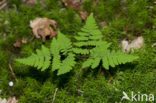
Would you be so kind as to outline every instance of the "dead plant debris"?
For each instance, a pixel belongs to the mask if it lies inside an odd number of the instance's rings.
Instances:
[[[14,42],[13,46],[19,48],[21,47],[21,41],[17,39],[15,43]]]
[[[123,52],[127,53],[132,52],[134,52],[134,49],[138,49],[144,46],[144,38],[141,36],[137,37],[135,39],[131,41],[125,40],[125,39],[121,41],[121,44]]]
[[[32,21],[30,21],[30,27],[31,27],[35,37],[38,38],[42,37],[42,41],[45,42],[46,41],[46,37],[49,36],[51,37],[49,38],[51,38],[57,35],[57,24],[55,20],[53,20],[46,18],[37,18]],[[52,25],[54,27],[55,31],[49,26]]]
[[[14,97],[9,97],[8,100],[4,98],[5,99],[0,98],[0,103],[18,103],[18,100]]]

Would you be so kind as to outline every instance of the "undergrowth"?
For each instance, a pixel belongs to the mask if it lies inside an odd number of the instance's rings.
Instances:
[[[81,6],[81,8],[89,13],[93,12],[95,16],[95,20],[100,28],[101,34],[103,36],[103,40],[111,43],[110,50],[119,50],[119,43],[121,39],[127,38],[131,40],[136,36],[143,36],[145,40],[145,45],[143,49],[134,51],[134,55],[140,56],[138,60],[134,62],[123,65],[116,66],[115,68],[110,67],[110,70],[105,70],[100,64],[96,69],[92,69],[86,68],[82,70],[80,69],[85,60],[81,61],[82,58],[78,54],[76,59],[77,63],[74,67],[72,71],[60,76],[57,76],[57,72],[49,72],[49,69],[42,72],[33,67],[28,66],[15,62],[14,58],[21,57],[28,57],[38,49],[42,47],[41,39],[36,39],[31,42],[27,44],[22,45],[21,48],[14,48],[12,43],[15,43],[16,39],[31,38],[33,34],[31,29],[29,26],[29,21],[34,19],[37,17],[45,17],[56,20],[58,24],[58,29],[69,38],[70,38],[72,42],[76,42],[75,37],[80,30],[84,23],[81,19],[77,11],[69,7],[66,8],[61,2],[60,0],[47,0],[46,6],[43,6],[39,3],[33,6],[28,7],[23,3],[18,0],[10,0],[8,4],[8,8],[0,11],[0,80],[0,90],[2,90],[2,94],[0,94],[0,97],[7,98],[11,96],[15,96],[19,99],[20,103],[51,103],[53,98],[54,93],[56,88],[58,88],[55,99],[55,103],[117,103],[121,102],[122,92],[124,91],[130,95],[131,91],[138,92],[145,94],[152,94],[156,95],[156,64],[156,48],[151,46],[156,42],[156,11],[154,0],[126,0],[126,2],[123,0],[101,0],[95,5],[92,4],[92,0],[85,0]],[[18,80],[18,82],[15,81],[10,72],[8,64],[10,63]],[[47,40],[44,46],[48,47],[52,40]],[[7,84],[11,81],[15,82],[12,88]],[[123,103],[127,103],[128,101],[124,99]],[[150,5],[154,7],[153,9],[150,9]],[[105,21],[105,25],[101,24]],[[9,23],[5,23],[6,20]],[[84,55],[86,58],[88,57]]]

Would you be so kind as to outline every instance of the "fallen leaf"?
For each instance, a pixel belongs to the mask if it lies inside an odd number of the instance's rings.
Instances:
[[[32,5],[37,4],[37,0],[23,0],[23,2],[27,3],[25,4],[29,6]]]
[[[136,38],[132,41],[129,41],[124,39],[124,40],[121,41],[121,44],[123,52],[128,53],[131,51],[132,52],[134,52],[134,49],[138,49],[144,46],[144,40],[142,36]]]
[[[17,39],[16,41],[17,42],[12,45],[15,47],[21,48],[19,47],[21,47],[21,43],[20,40]]]
[[[14,97],[9,97],[8,100],[4,98],[5,99],[0,98],[0,103],[18,103],[18,100]]]
[[[42,41],[45,42],[46,41],[46,37],[49,36],[51,37],[49,38],[51,38],[57,35],[57,25],[55,20],[53,20],[46,18],[36,18],[35,20],[31,21],[30,22],[30,26],[32,29],[35,37],[38,38],[42,37]],[[49,26],[52,25],[54,27],[55,31]]]
[[[99,1],[100,0],[94,0],[93,4],[96,5]]]
[[[7,103],[7,100],[5,99],[0,98],[0,103]]]
[[[22,42],[24,44],[25,44],[29,41],[26,39],[22,39],[21,43]]]
[[[62,2],[63,2],[65,6],[67,6],[71,7],[76,10],[79,10],[80,6],[82,2],[82,0],[71,0],[65,1],[67,0],[62,0]]]
[[[107,22],[105,21],[103,21],[98,24],[102,27],[107,26]]]
[[[82,11],[81,9],[80,14],[80,15],[83,21],[84,19],[84,22],[87,18],[88,14],[86,11]]]
[[[18,103],[18,99],[17,101],[15,97],[9,97],[7,103]]]

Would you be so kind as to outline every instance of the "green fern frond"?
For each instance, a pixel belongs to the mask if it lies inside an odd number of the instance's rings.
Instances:
[[[52,71],[58,70],[58,74],[56,75],[59,75],[69,72],[75,64],[75,60],[74,62],[75,58],[74,57],[75,55],[71,53],[72,49],[72,42],[64,35],[60,32],[58,32],[58,37],[53,39],[53,42],[52,40],[50,50],[53,57],[52,62]],[[63,57],[66,59],[61,60],[62,58]]]
[[[81,54],[86,55],[84,54],[89,54],[89,51],[91,50],[87,49],[75,48],[73,48],[72,51],[77,54]]]
[[[75,55],[71,52],[72,50],[72,42],[64,35],[60,32],[58,32],[58,36],[54,38],[53,39],[51,43],[50,50],[44,46],[43,45],[41,50],[38,50],[37,48],[36,53],[35,55],[34,52],[31,56],[23,59],[16,59],[16,61],[17,61],[24,64],[35,67],[37,67],[37,69],[41,69],[41,71],[43,71],[45,70],[50,66],[51,62],[50,60],[52,59],[52,71],[58,70],[58,74],[56,75],[59,75],[69,72],[74,66],[76,62],[75,61]]]
[[[68,72],[73,69],[71,68],[74,67],[75,63],[76,64],[74,56],[76,56],[74,54],[70,53],[62,62],[59,70],[58,71],[58,75],[60,75]]]
[[[90,50],[91,49],[93,48],[88,49],[88,46],[93,47],[95,47],[99,42],[102,37],[102,34],[98,28],[98,25],[97,27],[96,22],[94,18],[93,14],[92,12],[88,18],[87,17],[86,24],[82,27],[81,32],[78,33],[78,36],[75,36],[75,38],[77,41],[77,42],[73,44],[77,47],[79,48],[75,50],[74,48],[74,52],[76,53],[85,54],[89,54]]]
[[[102,60],[102,66],[106,69],[108,70],[109,68],[109,66],[114,67],[117,65],[122,64],[124,64],[128,62],[131,62],[139,57],[135,56],[134,56],[126,54],[120,51],[112,51],[112,53],[109,49],[108,51],[108,48],[110,44],[107,44],[105,41],[105,44],[104,42],[102,46],[102,44],[95,47],[91,52],[90,56],[83,64],[82,68],[85,68],[91,66],[92,69],[96,68],[100,63]]]
[[[42,70],[40,71],[43,71],[49,67],[50,65],[50,60],[51,58],[49,49],[44,46],[42,46],[41,50],[36,49],[38,50],[36,50],[37,54],[34,54],[34,53],[29,57],[21,59],[16,59],[16,61],[18,61],[20,63],[31,66],[37,67],[37,68]]]

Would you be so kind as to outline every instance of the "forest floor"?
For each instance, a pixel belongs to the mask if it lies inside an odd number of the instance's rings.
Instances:
[[[145,94],[149,95],[152,94],[156,96],[156,46],[152,45],[156,42],[156,0],[82,0],[81,4],[77,6],[64,3],[60,0],[46,0],[40,1],[34,4],[24,3],[28,0],[8,0],[6,7],[0,10],[0,91],[1,89],[0,97],[3,98],[15,97],[21,103],[52,103],[53,98],[56,90],[56,93],[54,103],[132,103],[135,101],[125,100],[121,101],[123,94],[123,90],[130,98],[133,91],[137,95]],[[78,64],[68,73],[60,76],[56,76],[56,73],[51,73],[47,71],[42,72],[32,67],[21,64],[15,61],[15,59],[29,56],[43,45],[48,47],[52,40],[48,37],[44,44],[41,38],[32,40],[28,42],[27,40],[33,36],[33,32],[30,26],[30,21],[38,17],[44,17],[55,20],[57,23],[57,28],[68,37],[72,39],[85,23],[85,15],[93,13],[99,28],[106,41],[111,43],[111,49],[119,50],[121,49],[120,44],[121,40],[125,39],[132,40],[141,35],[144,39],[144,47],[133,52],[133,54],[138,55],[139,59],[134,62],[121,65],[106,70],[100,66],[98,68],[94,69],[87,68],[80,72],[82,61],[77,59]],[[26,42],[19,45],[13,45],[19,40],[26,40]],[[154,101],[150,102],[148,97],[147,102],[145,99],[140,103],[155,103]],[[13,86],[9,86],[9,81],[13,81]],[[86,14],[81,14],[79,10],[85,11]],[[81,72],[78,78],[77,75]],[[12,67],[13,71],[10,71]],[[72,0],[75,1],[79,0]]]

